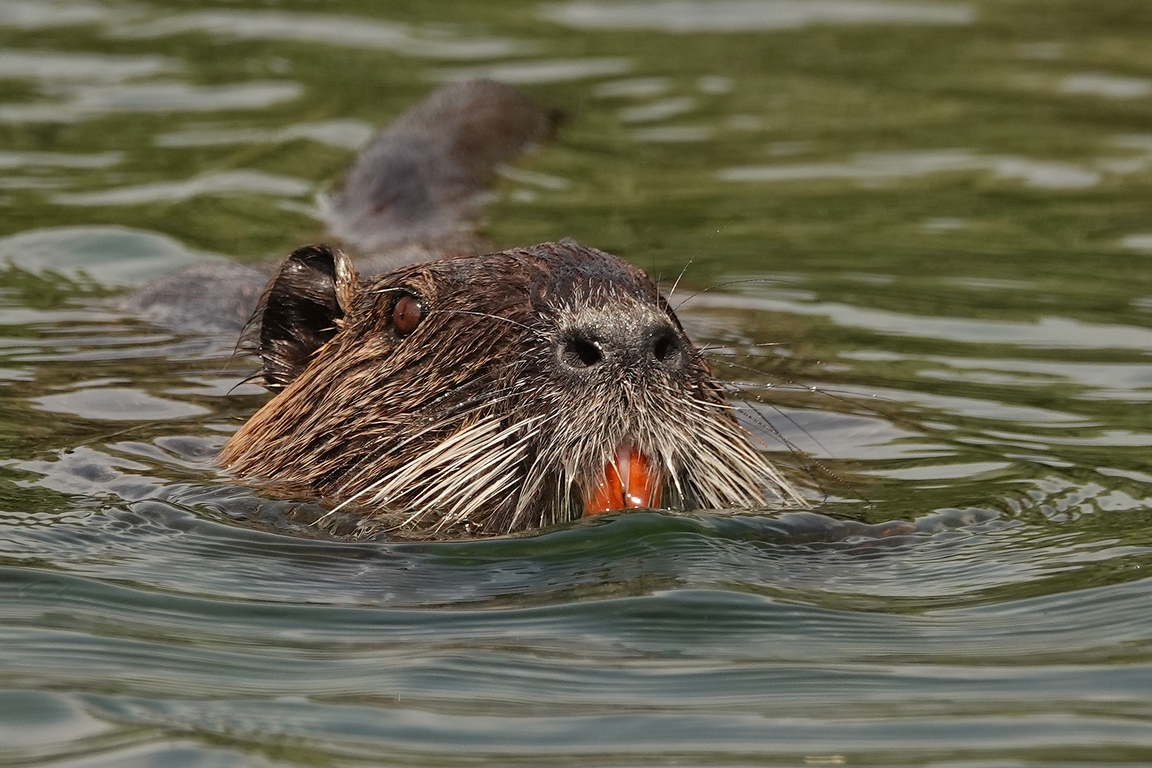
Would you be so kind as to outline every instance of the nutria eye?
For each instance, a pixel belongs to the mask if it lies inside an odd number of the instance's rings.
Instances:
[[[397,334],[403,337],[412,333],[423,319],[425,312],[421,300],[412,294],[404,293],[398,298],[393,306],[392,315],[392,324]]]

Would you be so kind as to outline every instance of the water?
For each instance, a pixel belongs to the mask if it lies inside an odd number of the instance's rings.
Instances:
[[[1152,764],[1152,208],[1152,8],[1141,2],[694,2],[192,3],[5,0],[0,14],[0,422],[0,764],[44,766],[531,765],[1059,765]],[[619,515],[519,539],[443,544],[331,541],[302,525],[298,505],[262,498],[220,480],[211,456],[264,396],[238,383],[251,365],[230,358],[233,339],[166,332],[112,310],[108,297],[164,272],[209,259],[264,260],[323,236],[313,203],[371,132],[446,78],[487,73],[515,82],[566,117],[557,138],[502,174],[483,234],[507,246],[567,236],[618,253],[673,283],[688,327],[754,411],[805,453],[793,454],[761,428],[779,462],[812,493],[816,511],[779,516]]]

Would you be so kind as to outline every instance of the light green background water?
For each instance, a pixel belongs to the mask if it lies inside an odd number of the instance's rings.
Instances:
[[[0,565],[0,763],[15,765],[1057,765],[1152,763],[1152,418],[1152,5],[1142,2],[802,2],[526,3],[115,3],[6,0],[0,4],[0,211]],[[630,515],[521,540],[444,545],[327,542],[301,536],[278,506],[222,482],[210,457],[262,395],[234,387],[248,363],[229,360],[232,340],[170,334],[118,314],[102,301],[112,292],[201,259],[267,260],[324,235],[313,206],[368,135],[442,81],[475,74],[510,80],[565,117],[557,136],[501,176],[482,234],[509,246],[568,236],[617,253],[678,286],[685,323],[748,403],[806,455],[774,450],[830,516],[854,522],[912,521],[909,534],[883,538],[823,518]]]

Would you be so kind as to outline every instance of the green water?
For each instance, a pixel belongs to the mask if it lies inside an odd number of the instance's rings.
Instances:
[[[1137,1],[528,3],[294,2],[171,3],[4,0],[0,4],[0,333],[0,764],[24,766],[711,765],[1063,765],[1152,763],[1152,85],[1152,4]],[[568,236],[621,255],[673,284],[683,319],[786,469],[815,499],[815,514],[745,516],[631,514],[512,540],[437,545],[330,541],[307,535],[283,505],[226,484],[213,468],[212,454],[265,396],[238,383],[251,365],[230,359],[233,339],[173,334],[114,311],[107,298],[164,272],[214,257],[260,262],[323,236],[314,201],[350,161],[358,143],[442,81],[474,73],[506,78],[564,117],[556,137],[503,173],[480,231],[496,244],[517,245]]]

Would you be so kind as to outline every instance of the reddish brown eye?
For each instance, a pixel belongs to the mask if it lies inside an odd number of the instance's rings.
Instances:
[[[407,336],[415,330],[424,317],[424,309],[420,301],[416,296],[405,293],[398,298],[393,306],[392,317],[393,326],[399,336]]]

